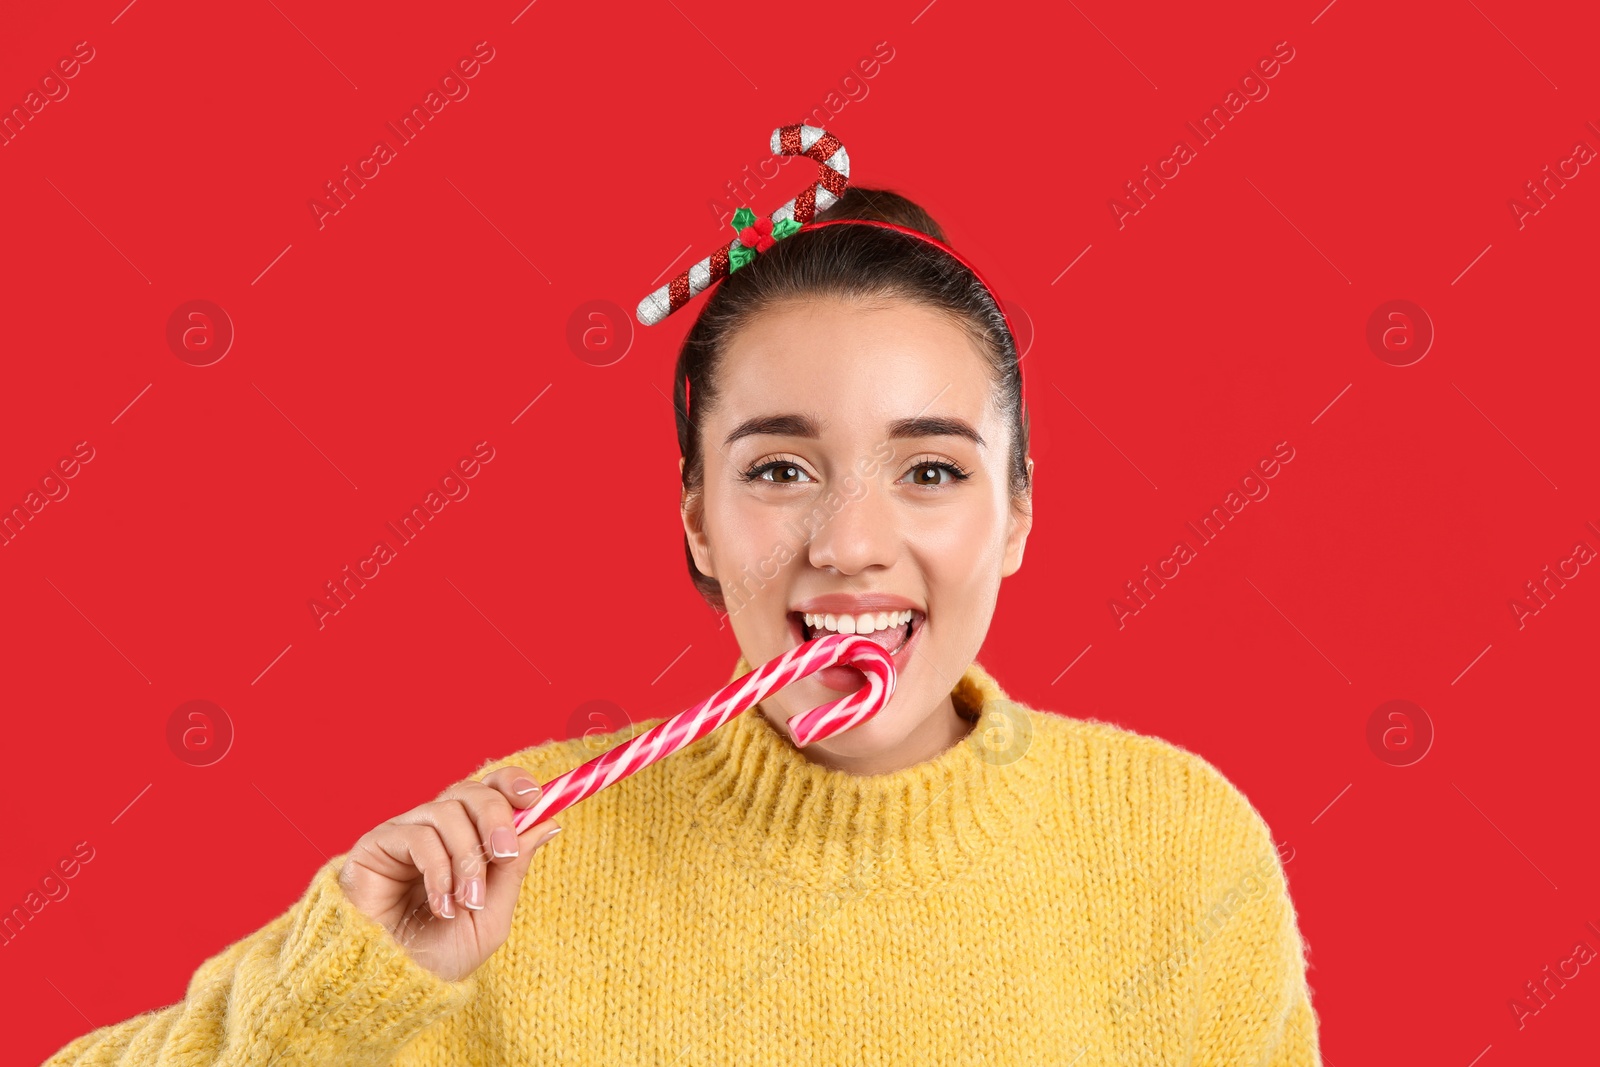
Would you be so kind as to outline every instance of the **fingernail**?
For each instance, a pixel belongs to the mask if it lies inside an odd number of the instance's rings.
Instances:
[[[452,901],[449,895],[444,894],[441,901],[440,911],[444,918],[451,919],[455,917],[455,913]]]
[[[481,910],[484,906],[484,883],[482,879],[472,878],[467,883],[462,902],[467,907],[473,910]]]
[[[494,856],[498,858],[507,858],[519,855],[519,846],[516,835],[511,829],[504,827],[497,827],[491,833],[491,845]]]
[[[561,826],[556,826],[545,834],[541,839],[539,843],[542,845],[551,839],[563,829]]]
[[[518,795],[525,795],[538,792],[540,788],[538,784],[529,778],[522,777],[517,779],[513,783],[513,791]]]

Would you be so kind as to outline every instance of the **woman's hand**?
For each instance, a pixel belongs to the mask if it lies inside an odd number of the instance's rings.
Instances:
[[[492,771],[482,782],[467,779],[450,786],[436,799],[388,821],[362,836],[349,852],[338,883],[356,907],[388,929],[418,963],[445,979],[456,982],[472,974],[507,938],[519,889],[535,852],[560,829],[552,818],[527,828],[519,837],[513,828],[514,808],[529,808],[541,796],[538,784],[524,769],[513,766]]]

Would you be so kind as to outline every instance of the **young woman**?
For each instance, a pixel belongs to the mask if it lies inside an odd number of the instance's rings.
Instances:
[[[1316,1064],[1321,1061],[1296,916],[1268,829],[1246,798],[1204,759],[1156,738],[1019,705],[977,662],[1003,580],[1022,565],[1034,488],[1016,349],[993,294],[941,244],[877,224],[803,227],[757,256],[711,291],[679,355],[675,390],[687,564],[696,587],[726,615],[742,654],[730,679],[830,629],[867,634],[893,653],[899,680],[891,703],[856,729],[797,750],[782,724],[862,682],[854,668],[835,667],[800,681],[696,742],[562,813],[568,834],[550,849],[554,819],[514,835],[511,817],[538,797],[538,785],[594,755],[582,739],[548,743],[498,761],[371,831],[320,870],[293,908],[200,966],[183,1002],[80,1037],[50,1064],[867,1064]],[[912,202],[890,192],[853,187],[818,219],[881,220],[943,240],[941,228]]]

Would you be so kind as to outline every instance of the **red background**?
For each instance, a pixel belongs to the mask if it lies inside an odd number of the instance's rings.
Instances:
[[[1593,1056],[1600,976],[1590,964],[1520,1027],[1507,1003],[1584,941],[1600,951],[1594,824],[1596,567],[1586,566],[1520,628],[1509,601],[1582,542],[1600,549],[1594,438],[1594,253],[1600,182],[1591,163],[1521,224],[1508,202],[1583,142],[1600,149],[1593,19],[1576,5],[1307,3],[1201,7],[863,2],[828,22],[723,1],[341,8],[290,0],[236,5],[117,1],[14,9],[0,47],[0,103],[10,109],[83,40],[95,55],[0,153],[6,220],[0,505],[15,507],[82,440],[95,456],[1,553],[7,818],[0,905],[9,912],[81,841],[95,856],[0,954],[8,1062],[35,1063],[76,1035],[179,1000],[197,964],[290,906],[323,860],[493,757],[584,729],[583,703],[610,700],[635,719],[675,713],[727,679],[738,649],[683,573],[670,365],[692,311],[649,329],[601,319],[587,349],[567,341],[575,310],[595,299],[625,307],[730,235],[708,205],[765,156],[769,131],[811,113],[849,147],[857,183],[897,189],[926,204],[1035,330],[1024,367],[1034,414],[1038,525],[979,658],[1019,701],[1168,738],[1208,758],[1253,800],[1283,845],[1329,1063],[1533,1064]],[[495,452],[460,500],[320,629],[307,605],[482,440]],[[1283,441],[1296,456],[1219,537],[1120,629],[1107,603]],[[468,88],[321,228],[308,204],[482,40],[495,50]],[[1214,141],[1120,228],[1109,204],[1282,41],[1294,55]],[[175,308],[197,298],[218,304],[237,333],[224,359],[202,368],[179,359],[165,338]],[[1394,367],[1367,345],[1368,317],[1392,298],[1423,308],[1437,337],[1419,363]],[[1393,767],[1367,744],[1368,718],[1393,698],[1420,704],[1436,736],[1420,763]],[[195,767],[168,744],[168,720],[190,699],[217,703],[236,735],[221,761]],[[803,162],[747,198],[764,215],[810,180]]]

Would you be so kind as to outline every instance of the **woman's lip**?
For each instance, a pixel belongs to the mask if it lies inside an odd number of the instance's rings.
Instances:
[[[810,598],[798,604],[791,605],[790,611],[804,614],[851,614],[887,612],[910,610],[922,614],[926,614],[915,601],[902,596],[881,593],[877,594],[832,594]]]

